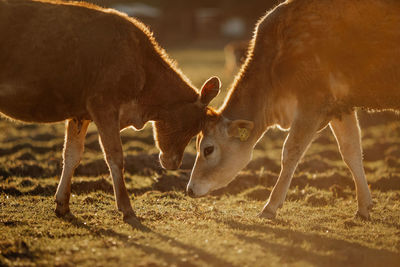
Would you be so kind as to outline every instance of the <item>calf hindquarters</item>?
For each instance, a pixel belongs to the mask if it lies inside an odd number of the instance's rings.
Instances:
[[[362,151],[360,134],[360,130],[355,112],[348,115],[344,115],[341,119],[333,119],[330,123],[331,129],[336,138],[343,160],[347,165],[351,172],[355,183],[358,205],[357,215],[367,219],[369,215],[368,211],[372,208],[372,199],[365,175],[362,159]]]

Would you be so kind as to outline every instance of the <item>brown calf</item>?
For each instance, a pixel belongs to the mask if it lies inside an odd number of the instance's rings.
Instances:
[[[275,125],[290,130],[282,151],[281,171],[277,182],[260,216],[270,218],[274,217],[278,208],[282,206],[294,172],[300,159],[318,131],[329,125],[336,138],[343,159],[351,171],[356,187],[358,203],[358,215],[368,219],[372,201],[363,166],[359,125],[354,109],[358,107],[377,110],[390,109],[400,111],[400,2],[393,0],[359,0],[355,1],[341,0],[292,0],[281,4],[261,19],[257,26],[255,35],[252,41],[249,55],[219,113],[210,116],[198,140],[198,154],[188,187],[188,193],[193,196],[202,196],[213,190],[227,185],[250,160],[253,148],[257,142],[270,127]]]
[[[135,217],[123,179],[123,155],[119,130],[131,126],[138,130],[142,128],[147,121],[155,121],[154,130],[156,142],[160,150],[161,164],[166,168],[174,169],[180,166],[184,149],[191,138],[198,133],[207,111],[207,105],[219,91],[219,78],[212,78],[206,82],[200,95],[174,66],[143,24],[116,11],[103,9],[88,4],[17,0],[0,0],[0,112],[13,119],[28,122],[54,122],[66,120],[66,134],[63,157],[63,169],[56,195],[56,213],[61,216],[69,212],[69,203],[72,175],[80,160],[84,147],[84,140],[89,123],[93,121],[97,126],[101,143],[111,175],[118,209],[123,213],[125,220],[134,221]]]

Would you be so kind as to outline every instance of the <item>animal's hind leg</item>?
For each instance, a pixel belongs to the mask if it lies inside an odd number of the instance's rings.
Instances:
[[[330,122],[330,126],[335,136],[343,159],[351,171],[355,183],[358,203],[358,210],[357,215],[363,218],[369,218],[369,210],[372,206],[372,199],[365,175],[362,159],[362,153],[360,133],[357,117],[355,111],[351,114],[342,116],[341,120],[335,119]]]
[[[57,216],[62,216],[69,212],[69,202],[71,190],[71,181],[74,171],[78,165],[81,159],[83,153],[84,147],[84,141],[89,123],[91,122],[87,120],[83,121],[80,121],[74,119],[66,121],[66,127],[65,140],[63,154],[63,168],[59,185],[55,196],[56,200],[56,211]]]
[[[129,196],[125,184],[123,175],[124,163],[122,147],[120,135],[119,111],[112,107],[107,108],[107,104],[102,105],[93,101],[89,107],[92,118],[98,129],[102,148],[105,155],[105,159],[109,168],[113,182],[115,196],[118,210],[122,212],[124,220],[130,224],[136,224],[137,222],[136,216],[131,206]]]

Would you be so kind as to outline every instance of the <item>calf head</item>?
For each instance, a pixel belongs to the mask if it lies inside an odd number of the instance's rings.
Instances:
[[[197,154],[196,160],[187,189],[189,196],[196,197],[203,196],[214,190],[224,187],[232,181],[240,170],[246,166],[251,159],[253,148],[257,140],[253,132],[254,124],[252,121],[242,120],[230,120],[218,114],[212,116],[208,116],[204,127],[198,136],[196,144]]]
[[[157,145],[160,150],[159,158],[162,166],[167,169],[176,169],[180,167],[182,161],[184,150],[191,138],[199,133],[206,119],[206,115],[211,109],[207,106],[213,98],[219,93],[220,83],[219,78],[213,77],[205,82],[199,95],[196,101],[188,103],[181,103],[165,111],[163,115],[163,119],[155,122],[154,133]]]

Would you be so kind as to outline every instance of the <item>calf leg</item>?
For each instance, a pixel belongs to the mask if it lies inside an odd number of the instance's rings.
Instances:
[[[56,207],[55,211],[58,216],[62,216],[69,212],[69,203],[71,188],[71,181],[74,171],[79,164],[84,148],[84,141],[89,123],[91,121],[80,121],[74,119],[66,121],[66,127],[65,140],[63,154],[63,168],[59,185],[58,186],[55,197],[56,201]]]
[[[369,216],[369,210],[372,206],[372,199],[365,175],[362,160],[362,153],[360,131],[355,111],[352,114],[343,116],[341,120],[335,119],[330,122],[331,129],[335,136],[343,159],[351,171],[355,184],[358,203],[358,208],[357,215],[368,220]]]
[[[285,141],[282,154],[281,167],[281,171],[278,179],[272,191],[269,199],[259,216],[265,218],[272,219],[276,216],[276,212],[283,204],[285,198],[292,178],[299,161],[312,141],[315,134],[321,125],[322,120],[321,115],[316,112],[299,113],[293,124]]]
[[[120,136],[120,127],[119,123],[118,112],[104,106],[97,108],[91,108],[90,112],[94,122],[98,129],[101,144],[105,157],[108,166],[112,177],[115,197],[118,210],[122,212],[125,221],[134,223],[136,217],[131,206],[127,190],[124,182],[123,171],[124,166],[122,146]]]

